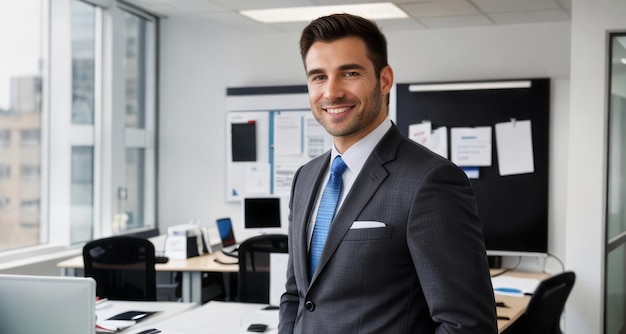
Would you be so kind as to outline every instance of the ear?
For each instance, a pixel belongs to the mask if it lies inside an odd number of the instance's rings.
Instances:
[[[380,77],[380,81],[381,91],[382,95],[387,95],[391,90],[393,85],[394,79],[394,75],[391,66],[387,65],[381,70]]]

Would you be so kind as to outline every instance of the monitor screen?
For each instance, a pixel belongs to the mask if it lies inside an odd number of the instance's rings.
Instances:
[[[0,298],[2,302],[0,306],[0,333],[22,334],[45,333],[83,334],[95,332],[95,313],[96,283],[92,278],[82,277],[18,275],[6,275],[0,274]]]
[[[247,229],[270,228],[281,228],[281,222],[280,197],[252,197],[243,199],[243,207],[244,227]]]

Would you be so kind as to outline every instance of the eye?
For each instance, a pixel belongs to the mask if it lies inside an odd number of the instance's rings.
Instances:
[[[310,81],[312,81],[312,82],[325,80],[327,77],[324,75],[317,75],[310,77]]]
[[[349,77],[358,76],[359,74],[358,72],[354,71],[350,72],[346,72],[344,75],[344,76]]]

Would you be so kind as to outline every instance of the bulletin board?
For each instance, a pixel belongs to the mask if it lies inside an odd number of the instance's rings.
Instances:
[[[311,115],[306,86],[233,87],[227,90],[227,136],[226,140],[227,160],[226,198],[230,201],[238,201],[246,195],[276,195],[288,198],[293,177],[298,168],[313,158],[330,149],[332,142],[329,136]]]
[[[491,165],[478,167],[477,178],[470,178],[477,200],[479,215],[483,223],[483,233],[487,249],[491,254],[526,253],[547,253],[548,227],[548,195],[550,124],[550,79],[545,78],[490,81],[418,83],[397,84],[397,124],[402,133],[409,135],[408,130],[410,125],[427,121],[431,122],[433,129],[441,127],[454,128],[493,127],[497,124],[509,122],[514,126],[518,121],[530,121],[534,172],[502,176],[499,171],[495,131],[491,131],[494,148],[491,153]],[[506,84],[520,82],[528,84],[519,86]]]

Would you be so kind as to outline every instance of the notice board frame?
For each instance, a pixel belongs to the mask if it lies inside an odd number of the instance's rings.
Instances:
[[[530,78],[481,81],[405,83],[397,84],[397,123],[401,132],[408,136],[408,125],[429,121],[434,129],[441,126],[451,128],[489,126],[494,127],[496,123],[530,120],[534,165],[534,173],[503,176],[499,175],[495,135],[492,130],[492,165],[487,167],[479,167],[479,178],[470,180],[476,196],[479,215],[483,223],[483,234],[489,255],[534,255],[545,256],[548,252],[548,204],[550,117],[550,78]],[[518,83],[529,83],[526,87],[522,85],[517,86]]]

